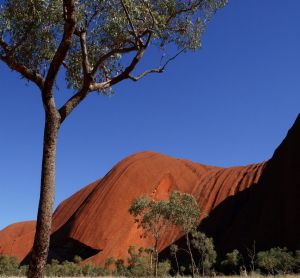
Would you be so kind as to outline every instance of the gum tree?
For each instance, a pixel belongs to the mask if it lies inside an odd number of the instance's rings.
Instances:
[[[153,239],[153,250],[155,255],[154,276],[157,277],[158,275],[158,270],[159,254],[158,247],[163,236],[168,230],[170,222],[168,218],[169,212],[169,204],[168,200],[152,200],[149,196],[145,195],[135,199],[129,209],[129,213],[134,216],[134,221],[138,224],[138,228],[143,228],[143,237],[150,235]]]
[[[45,113],[43,156],[41,178],[40,199],[37,220],[37,226],[28,277],[42,277],[48,253],[55,183],[57,137],[61,125],[74,109],[89,95],[95,92],[106,94],[110,94],[115,85],[127,79],[137,81],[151,73],[162,73],[168,64],[180,53],[190,50],[197,50],[200,46],[201,37],[207,23],[213,14],[225,4],[226,0],[92,0],[88,1],[78,0],[0,0],[1,5],[0,16],[0,60],[6,64],[10,69],[19,73],[21,77],[35,84],[39,90]],[[158,48],[162,55],[155,66],[137,74],[137,67],[149,48]],[[64,75],[68,88],[74,92],[72,97],[60,107],[56,106],[57,80],[58,75]],[[171,56],[169,51],[178,48]]]
[[[192,277],[195,277],[196,265],[194,260],[192,251],[191,244],[190,236],[192,232],[195,232],[200,222],[200,214],[201,214],[199,206],[194,196],[189,194],[175,191],[170,195],[169,202],[169,213],[168,218],[173,225],[180,229],[181,233],[184,234],[185,240],[186,240],[187,250],[190,257],[191,265]]]

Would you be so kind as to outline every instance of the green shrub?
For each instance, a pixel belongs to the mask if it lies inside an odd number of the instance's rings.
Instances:
[[[0,276],[16,276],[20,274],[19,264],[17,259],[14,257],[4,255],[0,255]]]
[[[242,257],[240,253],[237,249],[236,249],[231,252],[226,254],[225,256],[225,260],[221,261],[220,268],[221,266],[221,271],[226,274],[238,274],[242,263]]]
[[[124,260],[120,259],[119,259],[115,261],[115,269],[113,273],[114,276],[129,276],[130,273],[128,269],[125,265]]]
[[[263,270],[269,274],[275,275],[276,274],[284,274],[292,272],[295,267],[296,263],[296,261],[291,252],[288,251],[287,248],[282,248],[276,247],[278,248],[273,248],[267,251],[262,251],[257,254],[257,265]]]
[[[105,269],[98,266],[90,265],[91,264],[83,266],[81,271],[83,276],[93,277],[104,276],[108,276],[109,274],[109,272]]]
[[[80,257],[76,256],[74,259],[76,262],[63,261],[65,262],[60,263],[56,260],[52,260],[50,264],[47,264],[46,269],[46,275],[49,277],[63,277],[70,276],[68,277],[85,276],[93,277],[100,276],[105,276],[109,274],[108,271],[102,268],[97,266],[89,265],[81,266],[80,263],[82,261]]]
[[[128,250],[129,255],[127,271],[126,275],[130,276],[137,277],[153,276],[154,272],[155,263],[154,261],[155,259],[153,255],[153,250],[151,249],[139,248],[137,251],[134,246],[130,246]],[[163,262],[159,262],[157,268],[157,276],[160,277],[166,276],[169,272],[171,268],[170,264],[167,260]]]
[[[192,235],[192,245],[199,255],[198,268],[204,277],[204,274],[208,274],[215,263],[216,262],[217,254],[214,248],[214,246],[213,239],[208,237],[203,233],[199,232],[193,232]]]

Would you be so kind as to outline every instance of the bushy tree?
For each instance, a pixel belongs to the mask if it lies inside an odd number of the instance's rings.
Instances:
[[[156,278],[157,276],[159,258],[158,247],[163,234],[167,231],[169,221],[168,220],[169,211],[168,200],[153,200],[148,196],[143,196],[134,200],[129,210],[130,214],[132,214],[135,218],[135,222],[139,224],[137,226],[143,229],[143,236],[151,236],[154,241],[153,250],[155,255],[154,274]]]
[[[221,271],[226,274],[237,274],[239,273],[239,269],[242,263],[242,256],[238,250],[236,249],[235,249],[231,252],[230,252],[225,255],[225,259],[223,261],[222,260],[220,265],[221,267]]]
[[[0,10],[0,61],[4,62],[10,69],[19,73],[22,77],[35,84],[40,92],[45,114],[44,141],[40,198],[35,236],[28,276],[33,277],[42,277],[47,258],[50,238],[52,213],[53,208],[56,165],[56,149],[58,133],[62,124],[70,114],[86,97],[94,92],[106,94],[111,94],[113,86],[127,79],[136,81],[151,73],[162,73],[170,61],[182,52],[199,48],[202,34],[208,21],[215,12],[225,4],[226,0],[92,0],[88,1],[78,0],[3,0]],[[161,66],[150,68],[135,76],[134,71],[143,58],[147,50],[153,46],[161,51]],[[71,98],[60,107],[56,105],[57,81],[59,74],[64,75],[68,88],[74,92]],[[178,51],[172,55],[168,52],[175,47]]]
[[[169,213],[168,218],[171,223],[175,226],[180,229],[185,236],[188,252],[190,257],[191,265],[192,276],[195,276],[196,265],[193,256],[190,239],[190,234],[195,231],[199,224],[200,220],[200,209],[198,204],[196,200],[192,195],[176,191],[171,193],[168,206],[169,208]]]
[[[214,246],[213,239],[206,236],[205,234],[198,231],[196,231],[192,233],[192,242],[191,240],[192,245],[199,255],[199,262],[198,266],[200,270],[201,268],[202,276],[203,276],[210,270],[215,263],[216,262],[217,254],[214,248]]]
[[[294,269],[295,265],[295,260],[291,252],[288,251],[287,248],[281,248],[278,247],[274,248],[269,249],[271,250],[266,251],[262,251],[257,254],[257,263],[258,267],[265,271],[269,274],[275,275],[277,273],[281,273],[285,274],[290,272]]]
[[[200,210],[196,199],[190,194],[175,191],[170,194],[169,199],[165,200],[154,200],[145,195],[135,199],[130,207],[129,212],[135,217],[135,221],[143,230],[145,235],[151,235],[154,240],[155,268],[154,274],[157,274],[158,258],[158,246],[163,234],[167,232],[169,228],[174,227],[179,228],[186,238],[187,246],[191,261],[192,275],[195,276],[195,268],[196,266],[193,258],[190,239],[190,233],[196,229],[200,220]]]

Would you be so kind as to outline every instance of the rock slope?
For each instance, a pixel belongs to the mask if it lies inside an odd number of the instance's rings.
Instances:
[[[254,239],[261,248],[275,246],[286,246],[292,249],[300,248],[300,204],[299,200],[300,188],[300,116],[288,134],[288,135],[269,161],[242,167],[223,168],[203,165],[182,159],[178,159],[152,152],[144,152],[133,155],[120,162],[103,178],[85,187],[61,203],[54,213],[50,253],[50,258],[71,259],[77,254],[84,258],[86,263],[103,264],[107,257],[127,258],[127,250],[130,245],[145,246],[150,246],[149,239],[140,238],[141,232],[137,228],[128,212],[131,202],[135,197],[145,194],[149,194],[155,198],[166,198],[171,191],[176,190],[193,194],[197,199],[203,212],[202,229],[214,238],[218,249],[225,252],[234,248],[243,248],[250,245]],[[21,260],[27,261],[33,238],[34,222],[13,224],[0,232],[0,252],[17,256]],[[162,251],[181,236],[175,230],[164,236],[158,249]],[[16,246],[22,243],[26,247],[19,248],[15,247],[10,249],[9,246]],[[10,233],[9,229],[15,231]]]

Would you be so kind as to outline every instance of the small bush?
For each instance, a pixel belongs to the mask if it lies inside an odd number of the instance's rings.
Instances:
[[[16,258],[4,255],[0,255],[0,276],[15,276],[19,275],[21,271],[19,268],[19,264]]]
[[[231,252],[226,254],[225,256],[225,260],[221,261],[220,268],[221,266],[221,271],[225,274],[238,274],[240,270],[240,267],[242,263],[242,257],[240,253],[240,252],[236,249]]]
[[[126,275],[136,277],[154,276],[155,261],[154,263],[155,258],[154,258],[152,249],[139,248],[137,251],[134,246],[130,246],[128,250],[129,255],[128,264]],[[163,261],[165,262],[159,262],[158,265],[157,272],[157,276],[160,277],[166,276],[169,272],[171,268],[171,264],[167,261]]]
[[[295,267],[296,263],[296,259],[293,257],[292,253],[287,250],[287,248],[282,248],[276,247],[278,248],[273,248],[267,251],[262,251],[257,254],[257,263],[258,267],[262,269],[264,271],[269,274],[275,275],[276,274],[284,274],[292,272]]]

